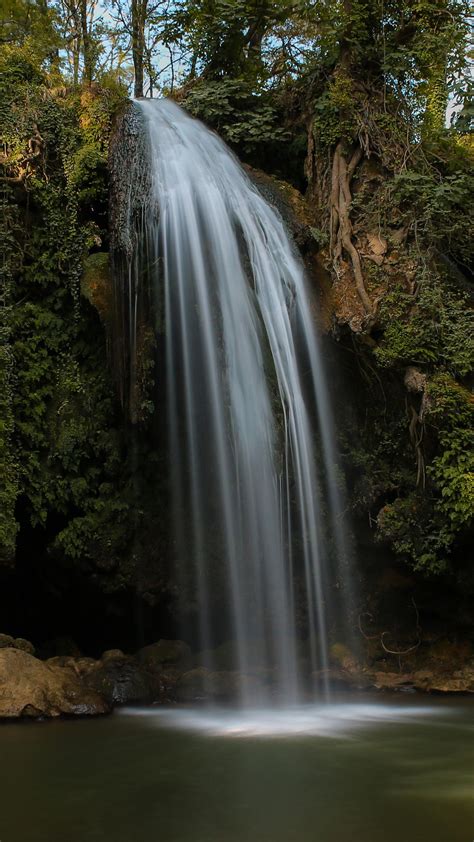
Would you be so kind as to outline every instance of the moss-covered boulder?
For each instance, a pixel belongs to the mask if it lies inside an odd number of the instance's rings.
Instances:
[[[133,657],[120,654],[97,662],[95,666],[87,670],[84,680],[88,687],[102,695],[111,705],[119,704],[150,704],[160,699],[161,691],[161,685],[158,678],[147,670]]]
[[[175,693],[178,701],[187,702],[194,702],[211,700],[218,701],[236,701],[244,695],[250,697],[254,695],[256,699],[263,685],[258,677],[243,674],[235,671],[223,670],[212,672],[203,667],[199,667],[188,671],[181,676],[176,684]]]
[[[5,718],[9,719],[24,717],[34,718],[45,717],[57,717],[63,715],[96,715],[108,713],[111,705],[100,693],[89,687],[72,671],[42,662],[26,652],[12,648],[0,649],[0,719]]]
[[[162,639],[157,642],[143,647],[137,654],[137,658],[144,667],[152,671],[159,671],[163,665],[178,665],[184,668],[189,667],[191,660],[191,651],[189,646],[185,642],[178,640],[168,640]]]
[[[0,634],[0,649],[12,648],[20,650],[32,655],[36,654],[35,653],[35,648],[33,644],[29,641],[25,639],[21,638],[15,638],[9,635],[4,634]]]
[[[109,267],[109,256],[107,252],[95,252],[87,257],[84,261],[84,269],[81,281],[81,293],[97,311],[103,323],[107,325],[111,316],[112,297],[111,282]]]

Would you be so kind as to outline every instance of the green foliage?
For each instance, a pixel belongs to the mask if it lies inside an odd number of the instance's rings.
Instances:
[[[408,559],[415,569],[431,575],[451,570],[451,556],[459,537],[464,534],[472,523],[474,515],[474,402],[471,394],[446,374],[438,374],[429,382],[427,393],[426,427],[436,436],[437,445],[435,454],[427,468],[428,493],[414,490],[382,508],[377,518],[379,537],[389,541],[398,553]]]
[[[117,89],[55,94],[27,72],[24,77],[18,76],[16,88],[6,93],[11,105],[5,125],[6,172],[15,176],[36,125],[44,143],[40,156],[27,166],[26,179],[16,188],[4,185],[4,205],[9,216],[8,265],[10,280],[0,357],[4,403],[0,433],[1,474],[6,477],[0,529],[4,555],[12,556],[16,524],[12,514],[15,498],[21,496],[22,510],[33,528],[43,530],[51,552],[82,565],[96,565],[100,571],[118,567],[132,536],[130,466],[124,458],[125,441],[107,364],[105,341],[96,313],[80,296],[79,284],[88,247],[97,248],[107,235],[99,211],[107,202],[106,156],[113,115],[124,99]]]
[[[417,570],[429,575],[445,572],[453,572],[452,557],[456,547],[470,525],[474,511],[474,477],[472,424],[474,420],[472,396],[453,377],[463,377],[471,372],[474,353],[472,324],[473,314],[466,300],[446,277],[440,276],[432,265],[432,274],[424,270],[416,298],[401,287],[394,288],[385,296],[381,309],[381,321],[384,327],[383,338],[374,349],[375,360],[384,370],[403,369],[410,364],[419,367],[428,375],[424,396],[413,400],[424,401],[418,410],[422,415],[418,432],[422,455],[426,468],[426,488],[417,485],[414,453],[409,463],[405,457],[414,447],[408,436],[409,416],[404,419],[405,433],[392,457],[392,468],[395,477],[405,463],[405,478],[398,485],[396,499],[382,507],[377,519],[379,537],[387,542]],[[387,460],[376,455],[372,470],[377,476]],[[393,486],[386,481],[384,495],[391,495]],[[398,410],[403,420],[403,403]]]
[[[288,138],[288,131],[279,124],[277,110],[266,93],[254,94],[251,85],[243,79],[227,79],[219,82],[200,82],[190,90],[185,99],[186,108],[195,116],[216,128],[221,136],[229,143],[240,147],[248,153],[260,145],[272,142],[282,142]]]
[[[0,7],[0,22],[2,29],[2,52],[4,59],[10,66],[10,73],[17,74],[26,70],[30,74],[39,74],[47,64],[51,70],[56,58],[61,39],[58,29],[59,18],[56,10],[48,4],[29,0],[1,0]]]
[[[443,172],[433,168],[428,172],[411,169],[396,176],[386,188],[387,201],[396,206],[404,216],[409,224],[416,228],[417,237],[426,241],[448,255],[452,255],[459,261],[472,259],[472,221],[474,209],[474,177],[472,173],[472,161],[458,149],[448,147],[447,151],[451,165],[457,167],[455,172]]]
[[[313,106],[314,116],[312,130],[318,145],[330,148],[341,139],[351,141],[354,129],[354,110],[357,110],[357,104],[354,100],[354,93],[353,82],[348,73],[339,70],[334,75],[327,86],[315,100]]]
[[[443,521],[437,518],[425,496],[420,493],[414,492],[405,497],[396,499],[392,504],[385,505],[378,514],[377,522],[379,539],[389,541],[398,554],[408,560],[414,570],[429,575],[445,574],[449,569],[449,557],[452,547],[453,535],[447,530]]]
[[[355,504],[378,514],[378,534],[413,566],[427,573],[451,569],[454,552],[468,525],[473,501],[467,392],[452,378],[467,378],[472,358],[472,316],[460,287],[472,265],[471,221],[473,188],[469,142],[472,84],[466,74],[468,13],[466,0],[352,0],[348,3],[319,0],[194,0],[149,8],[146,66],[149,78],[162,78],[160,45],[171,58],[167,82],[187,81],[178,97],[191,112],[216,129],[234,148],[274,171],[296,169],[295,182],[301,183],[308,123],[312,125],[316,171],[328,174],[334,146],[342,141],[347,160],[358,143],[366,154],[354,177],[350,211],[355,243],[374,230],[388,241],[388,253],[381,267],[362,258],[369,289],[381,295],[373,354],[357,349],[367,385],[362,408],[345,444],[358,478],[354,483]],[[65,56],[77,49],[67,21],[60,20],[51,6],[19,0],[3,0],[4,36],[0,50],[0,115],[4,172],[10,181],[3,183],[5,293],[0,330],[0,469],[5,481],[0,491],[0,535],[5,560],[12,557],[16,530],[13,506],[20,495],[24,516],[47,536],[49,553],[94,570],[115,570],[113,581],[125,584],[133,566],[126,561],[135,514],[132,469],[105,362],[105,343],[93,306],[107,319],[107,150],[113,117],[125,99],[120,77],[131,38],[91,25],[90,66],[101,85],[67,88],[61,72]],[[402,383],[405,366],[418,365],[427,378],[421,450],[426,468],[426,489],[417,485],[417,470],[406,405],[420,411],[421,396],[407,395]],[[146,386],[152,379],[152,337],[145,336],[139,378],[143,417],[153,412]],[[444,126],[448,95],[464,107],[452,130]],[[323,217],[311,231],[321,250],[332,245]],[[113,44],[118,63],[100,69],[100,50]],[[44,143],[39,154],[29,161],[29,145],[37,129]],[[315,194],[328,217],[329,200],[318,184],[311,184]],[[79,294],[84,265],[87,271],[87,302]],[[373,401],[373,389],[380,389],[380,400]]]
[[[174,34],[189,44],[195,67],[202,71],[202,75],[209,80],[244,77],[247,81],[262,81],[267,75],[262,47],[263,40],[277,26],[284,23],[295,14],[301,14],[307,4],[293,0],[212,0],[187,0],[187,2],[178,4],[172,20],[171,28]]]
[[[474,516],[474,400],[472,394],[445,374],[440,373],[430,381],[428,391],[428,402],[429,408],[428,421],[436,430],[440,448],[428,469],[428,474],[440,496],[436,504],[436,510],[442,517],[449,532],[454,536],[471,523]]]
[[[380,310],[380,322],[384,330],[383,337],[374,352],[378,363],[381,367],[416,365],[424,364],[430,367],[444,367],[454,375],[464,376],[470,372],[474,358],[474,316],[467,304],[467,298],[454,289],[447,279],[440,276],[433,265],[421,273],[416,298],[402,286],[396,286],[384,297]]]
[[[14,362],[11,350],[11,287],[14,262],[14,242],[13,231],[15,217],[9,214],[6,202],[2,200],[0,224],[0,237],[2,244],[2,272],[1,279],[3,295],[0,304],[0,564],[10,563],[14,557],[17,526],[14,515],[14,509],[18,491],[18,469],[13,451],[12,442],[14,427],[13,400]]]

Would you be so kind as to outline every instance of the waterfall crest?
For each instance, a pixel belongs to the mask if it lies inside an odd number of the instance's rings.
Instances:
[[[306,673],[325,677],[328,665],[328,596],[331,577],[329,543],[335,559],[345,552],[337,519],[341,506],[334,477],[335,455],[329,406],[303,268],[277,211],[263,199],[223,141],[169,100],[137,102],[144,120],[149,160],[149,190],[143,220],[147,273],[164,327],[166,364],[166,398],[175,526],[175,552],[187,620],[194,599],[196,622],[192,632],[206,653],[225,638],[236,641],[236,669],[250,677],[257,667],[272,676],[272,693],[289,704],[300,699],[302,681],[300,676],[301,638],[305,638]],[[130,287],[129,325],[131,345],[134,341],[133,292]],[[251,681],[243,686],[243,702],[254,700]]]

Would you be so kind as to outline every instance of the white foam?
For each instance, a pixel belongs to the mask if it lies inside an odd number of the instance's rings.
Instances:
[[[156,726],[197,733],[208,736],[243,738],[304,737],[311,736],[336,737],[348,737],[359,729],[382,724],[418,721],[450,712],[446,707],[422,706],[409,706],[363,703],[356,704],[338,703],[333,704],[307,705],[289,708],[224,709],[220,708],[134,708],[123,708],[121,714],[145,716],[155,720]]]

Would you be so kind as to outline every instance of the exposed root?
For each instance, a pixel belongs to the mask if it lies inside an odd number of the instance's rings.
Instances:
[[[381,636],[381,643],[382,647],[386,653],[395,655],[399,656],[408,654],[413,651],[417,649],[421,643],[420,639],[417,640],[416,644],[404,650],[394,650],[390,649],[385,646],[383,638],[390,633],[388,632],[383,632]]]
[[[339,274],[339,266],[343,250],[348,254],[351,262],[357,292],[367,314],[372,316],[373,306],[365,286],[360,255],[352,239],[353,231],[349,213],[352,196],[350,186],[355,170],[363,156],[363,151],[360,146],[356,149],[348,164],[344,156],[341,143],[338,143],[334,154],[331,181],[330,216],[330,246],[335,272]]]
[[[367,635],[362,628],[361,619],[362,617],[367,616],[373,621],[374,617],[371,613],[367,611],[359,614],[358,623],[359,630],[364,638],[367,640],[371,640],[380,639],[381,646],[386,653],[398,656],[406,655],[416,650],[421,644],[421,631],[419,623],[419,612],[413,596],[411,600],[416,614],[416,627],[417,639],[416,643],[404,650],[399,650],[389,649],[385,644],[384,640],[391,632],[385,631],[380,634],[371,635]]]
[[[378,634],[372,635],[367,635],[364,631],[361,624],[361,618],[365,616],[369,617],[373,622],[373,615],[369,612],[363,612],[359,614],[358,620],[358,624],[359,630],[363,637],[367,640],[371,640],[378,639],[379,635]]]
[[[422,447],[422,443],[424,435],[424,418],[428,405],[427,390],[427,376],[414,367],[410,367],[406,370],[404,382],[408,392],[422,394],[418,412],[413,405],[409,405],[407,400],[407,410],[410,414],[409,427],[409,432],[410,440],[415,452],[417,461],[417,487],[425,488],[426,482],[426,477],[425,462]]]
[[[411,418],[409,425],[409,430],[410,440],[415,451],[417,462],[417,473],[416,486],[424,489],[426,484],[426,477],[425,462],[423,452],[421,446],[424,434],[424,425],[422,421],[422,415],[417,412],[413,406],[410,406]]]

